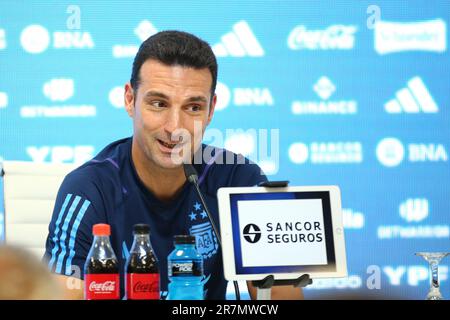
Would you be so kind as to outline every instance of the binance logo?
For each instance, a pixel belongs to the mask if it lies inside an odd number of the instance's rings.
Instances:
[[[260,229],[257,225],[253,224],[249,224],[244,227],[243,234],[246,241],[250,243],[254,243],[258,242],[261,238],[261,231]]]

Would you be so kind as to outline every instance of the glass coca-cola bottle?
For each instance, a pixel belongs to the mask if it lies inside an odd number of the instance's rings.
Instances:
[[[146,299],[150,299],[155,300],[160,299],[160,277],[158,263],[150,242],[150,229],[148,225],[144,224],[136,224],[133,228],[134,240],[131,248],[130,253],[125,265],[125,291],[126,299],[137,299],[141,300]]]
[[[110,241],[111,227],[107,224],[97,224],[93,226],[94,240],[85,263],[84,268],[85,294],[85,300],[95,300],[120,299],[120,289],[119,266],[117,258],[112,248]]]

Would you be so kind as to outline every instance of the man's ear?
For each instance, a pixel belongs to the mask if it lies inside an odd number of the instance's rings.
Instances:
[[[134,91],[130,83],[129,82],[125,84],[124,99],[125,108],[129,116],[132,118],[134,117],[134,103],[135,98]]]
[[[207,126],[209,125],[213,117],[214,111],[215,111],[215,107],[217,100],[217,96],[215,93],[214,96],[213,96],[210,104],[208,117],[207,122]]]

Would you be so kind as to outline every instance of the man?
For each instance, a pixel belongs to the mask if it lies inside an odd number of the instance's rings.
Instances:
[[[111,242],[119,261],[121,273],[132,242],[132,226],[137,223],[147,223],[151,229],[151,241],[159,263],[162,291],[167,291],[167,257],[173,248],[173,236],[179,234],[200,235],[207,238],[198,248],[204,258],[205,282],[205,294],[207,299],[224,299],[227,284],[224,278],[221,252],[207,216],[193,187],[186,180],[180,159],[190,161],[200,158],[201,162],[193,161],[199,176],[200,187],[217,226],[218,224],[218,208],[216,194],[218,188],[228,186],[253,186],[267,179],[256,164],[238,164],[238,156],[222,149],[216,149],[201,144],[201,139],[206,128],[213,116],[217,97],[214,93],[217,79],[217,62],[209,45],[191,34],[175,31],[165,31],[148,38],[141,46],[135,58],[130,82],[125,85],[125,108],[133,123],[133,137],[114,142],[101,151],[95,158],[75,170],[66,177],[59,191],[47,239],[45,256],[52,271],[61,275],[61,281],[66,284],[70,278],[75,296],[82,297],[82,284],[77,287],[72,276],[83,279],[83,266],[93,239],[91,234],[92,226],[97,223],[107,223],[111,225]],[[272,298],[301,298],[301,289],[281,288],[273,289]],[[219,164],[232,159],[234,164]],[[254,296],[254,288],[250,286],[250,291]],[[123,296],[123,273],[121,287]]]

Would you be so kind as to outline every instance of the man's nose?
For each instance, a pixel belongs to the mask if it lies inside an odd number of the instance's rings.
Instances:
[[[175,108],[173,108],[168,112],[165,124],[165,131],[170,134],[174,133],[174,131],[180,128],[181,122],[181,118],[180,111]]]

